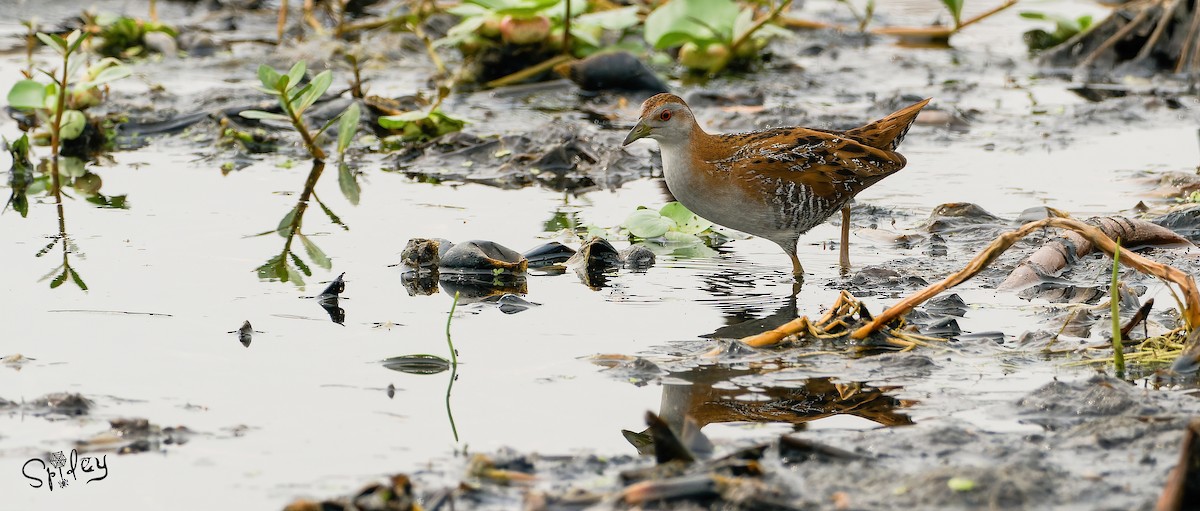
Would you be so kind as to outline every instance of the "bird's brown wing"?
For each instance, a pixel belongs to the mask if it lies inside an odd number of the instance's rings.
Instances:
[[[892,151],[896,150],[919,113],[932,99],[929,98],[899,110],[883,118],[863,126],[846,131],[845,135],[872,147]]]
[[[852,196],[872,184],[904,167],[906,162],[903,156],[895,152],[872,147],[841,132],[816,130],[803,128],[778,128],[756,132],[715,136],[715,144],[704,144],[717,150],[701,155],[701,159],[735,175],[747,179],[765,178],[771,180],[795,181],[807,185],[818,195],[823,197]],[[721,148],[726,154],[717,154]]]

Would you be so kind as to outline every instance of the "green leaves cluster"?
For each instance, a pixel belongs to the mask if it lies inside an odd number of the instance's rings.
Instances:
[[[646,41],[658,50],[680,47],[679,62],[689,69],[697,71],[717,71],[733,57],[745,59],[751,58],[764,48],[770,37],[790,35],[787,31],[770,24],[756,25],[753,7],[740,7],[732,0],[672,0],[655,9],[645,20],[644,36]],[[733,48],[736,42],[750,38],[752,33],[754,37]],[[738,55],[731,56],[730,51],[738,50]]]
[[[474,54],[480,46],[494,46],[520,41],[524,44],[537,43],[555,46],[560,43],[568,0],[467,0],[452,8],[448,12],[462,17],[462,21],[450,30],[445,37],[436,42],[438,46],[458,46],[466,54]],[[572,53],[581,57],[599,50],[606,45],[602,40],[606,31],[618,32],[622,35],[639,24],[638,7],[632,6],[588,12],[595,4],[584,0],[570,0],[572,48]],[[506,19],[526,20],[542,18],[548,21],[549,29],[536,35],[513,37],[508,27],[504,26]]]
[[[963,5],[965,0],[942,0],[943,4],[950,13],[954,21],[954,26],[957,27],[961,26],[961,17]]]
[[[1043,29],[1034,29],[1023,33],[1023,40],[1031,52],[1041,51],[1058,45],[1081,33],[1085,32],[1093,26],[1093,18],[1089,14],[1072,19],[1064,16],[1039,12],[1028,12],[1021,12],[1020,16],[1027,19],[1051,22],[1055,25],[1054,31],[1050,32]]]
[[[144,47],[146,34],[154,32],[163,33],[173,38],[177,37],[178,33],[172,26],[156,21],[147,21],[124,16],[117,17],[104,17],[97,20],[97,24],[101,27],[99,35],[101,40],[96,46],[96,51],[103,55],[111,57],[132,57],[140,55],[146,51]]]
[[[430,140],[452,132],[460,131],[465,126],[465,121],[449,116],[437,109],[428,112],[420,111],[412,111],[397,115],[379,117],[378,122],[382,127],[390,130],[399,131],[398,138],[403,142],[418,142]]]
[[[695,235],[702,233],[712,227],[712,223],[696,215],[678,202],[670,202],[657,211],[642,207],[636,210],[628,216],[622,225],[632,237],[642,239],[653,239],[664,238],[668,241],[690,241],[695,239]]]
[[[352,141],[360,116],[358,103],[353,103],[339,115],[331,119],[314,133],[310,132],[303,118],[304,112],[321,98],[331,85],[333,79],[331,71],[326,70],[319,73],[305,85],[300,86],[307,70],[306,61],[299,61],[285,73],[281,73],[266,65],[260,65],[258,69],[258,77],[262,86],[254,86],[257,90],[277,97],[282,113],[278,113],[252,109],[239,112],[240,116],[251,119],[289,122],[302,137],[306,148],[315,160],[325,160],[326,154],[318,144],[317,139],[337,122],[339,126],[338,149],[342,154]]]
[[[131,75],[130,69],[115,59],[103,59],[82,70],[84,60],[70,57],[87,37],[77,31],[65,38],[54,34],[38,33],[38,38],[64,58],[68,67],[66,75],[71,81],[63,101],[64,108],[58,134],[64,141],[75,140],[85,129],[88,119],[82,110],[99,104],[101,96],[100,87]],[[11,87],[7,95],[7,102],[11,108],[33,112],[43,125],[48,125],[57,112],[61,89],[60,78],[50,71],[39,70],[52,81],[45,83],[31,79],[20,80]]]

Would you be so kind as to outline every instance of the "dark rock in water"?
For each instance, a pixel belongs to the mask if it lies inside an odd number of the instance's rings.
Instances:
[[[439,273],[435,267],[428,269],[419,269],[406,271],[401,274],[401,282],[410,296],[424,296],[431,295],[437,292],[439,277]]]
[[[249,347],[252,341],[253,329],[250,322],[247,319],[237,331],[239,342],[245,347]]]
[[[34,408],[34,413],[58,414],[70,416],[75,416],[84,415],[88,413],[93,405],[92,401],[76,393],[52,393],[32,401],[27,407]]]
[[[1152,221],[1154,223],[1169,229],[1194,242],[1200,241],[1200,205],[1188,208],[1174,211]]]
[[[929,312],[946,315],[959,317],[963,317],[968,307],[964,300],[956,293],[937,297],[928,301],[924,307]]]
[[[975,332],[956,335],[953,338],[959,341],[967,343],[984,343],[989,342],[997,344],[1003,344],[1005,336],[1003,332],[997,331],[988,331],[986,332]]]
[[[632,245],[619,252],[618,256],[624,268],[643,271],[654,265],[656,261],[656,257],[654,253],[644,246],[638,245]]]
[[[472,273],[443,274],[439,278],[440,287],[450,296],[459,295],[459,304],[478,302],[491,297],[498,297],[506,294],[523,295],[528,294],[527,281],[524,275],[504,274],[497,275]]]
[[[528,261],[529,267],[535,268],[560,264],[564,263],[570,259],[577,251],[556,241],[552,241],[526,251],[523,255]]]
[[[897,287],[902,285],[904,279],[902,275],[897,271],[879,266],[869,266],[864,268],[851,277],[850,282],[852,285],[860,287]]]
[[[346,316],[344,309],[340,307],[338,298],[335,296],[331,298],[319,299],[318,303],[326,312],[329,316],[332,322],[340,325],[344,325]]]
[[[616,130],[603,130],[597,127],[556,121],[543,125],[529,127],[530,132],[483,139],[464,135],[452,138],[453,144],[439,143],[422,147],[419,153],[393,157],[391,163],[411,177],[439,181],[451,180],[481,184],[508,189],[537,185],[560,191],[577,191],[595,189],[615,189],[625,182],[651,175],[653,169],[645,164],[645,157],[635,148],[625,148],[620,145],[623,135]]]
[[[1093,286],[1079,286],[1057,282],[1044,282],[1025,289],[1018,294],[1019,297],[1028,300],[1036,298],[1047,300],[1051,303],[1084,303],[1093,304],[1098,303],[1101,298],[1107,297],[1108,293],[1107,289]]]
[[[619,51],[594,54],[584,59],[563,64],[556,67],[555,71],[571,80],[587,91],[620,90],[628,91],[669,92],[667,85],[637,57],[628,52]]]
[[[620,253],[607,241],[598,237],[593,237],[584,243],[576,254],[569,259],[566,264],[581,272],[592,273],[598,273],[620,265],[621,261]]]
[[[1031,222],[1053,217],[1065,217],[1063,213],[1053,208],[1046,206],[1036,206],[1023,210],[1014,223],[1022,225]]]
[[[927,247],[921,252],[925,255],[936,257],[946,256],[948,252],[947,244],[942,236],[936,233],[932,233],[927,240]]]
[[[326,287],[318,297],[319,300],[323,300],[332,299],[336,300],[345,289],[344,277],[345,273],[343,272]]]
[[[926,324],[921,325],[920,330],[923,335],[927,335],[941,337],[954,337],[962,333],[961,329],[958,324],[956,319],[952,317],[940,317]]]
[[[1007,222],[972,203],[948,203],[940,205],[934,209],[925,225],[926,229],[930,232],[942,232],[974,225],[989,224],[1003,224]]]
[[[1122,380],[1105,376],[1097,376],[1085,382],[1070,382],[1056,381],[1045,385],[1017,401],[1016,406],[1027,414],[1036,414],[1056,417],[1075,418],[1122,415],[1147,416],[1162,413],[1161,408],[1147,401],[1144,396],[1145,390],[1137,388]]]
[[[501,312],[505,314],[513,314],[527,310],[533,307],[539,306],[540,304],[529,301],[515,294],[507,293],[499,297],[497,301],[498,306]]]
[[[493,274],[497,273],[516,274],[524,273],[529,265],[527,259],[520,254],[508,248],[493,242],[484,240],[471,240],[453,246],[442,255],[438,266],[441,273],[482,273]]]
[[[405,266],[414,268],[431,267],[438,267],[441,255],[445,253],[452,245],[448,241],[440,239],[434,239],[414,238],[409,240],[401,253],[401,263]]]

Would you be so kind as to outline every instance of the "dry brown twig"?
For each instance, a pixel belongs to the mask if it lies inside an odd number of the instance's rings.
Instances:
[[[1013,231],[1002,234],[958,272],[909,296],[872,319],[864,312],[859,301],[843,290],[838,299],[826,314],[814,323],[806,317],[798,318],[773,330],[741,339],[746,344],[756,347],[770,346],[785,341],[791,336],[821,338],[841,337],[848,334],[851,339],[862,340],[875,333],[885,333],[885,341],[892,345],[908,349],[934,339],[901,331],[902,317],[919,305],[939,294],[970,279],[987,267],[1019,240],[1032,233],[1050,227],[1069,230],[1078,234],[1111,257],[1118,248],[1116,243],[1097,227],[1074,219],[1054,217],[1028,223]],[[1183,298],[1179,305],[1181,316],[1189,332],[1200,326],[1200,294],[1193,276],[1174,267],[1153,261],[1134,252],[1123,251],[1119,263],[1144,273],[1155,276],[1179,287]],[[854,329],[842,319],[857,315],[869,321]],[[720,354],[717,349],[707,355]]]

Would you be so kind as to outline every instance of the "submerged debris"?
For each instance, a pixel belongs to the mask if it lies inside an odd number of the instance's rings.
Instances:
[[[669,87],[639,59],[631,53],[624,51],[597,53],[584,59],[565,63],[555,67],[554,71],[573,81],[585,91],[622,90],[656,93],[669,92]]]

